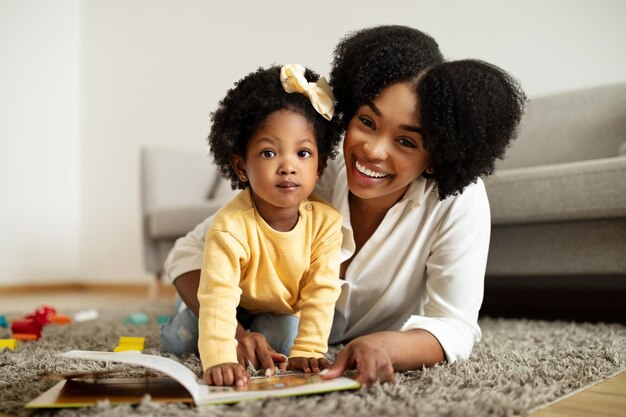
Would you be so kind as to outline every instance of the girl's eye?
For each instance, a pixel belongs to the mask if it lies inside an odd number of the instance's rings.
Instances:
[[[261,152],[261,156],[263,157],[270,158],[276,155],[274,151],[269,150],[265,150]]]
[[[312,152],[308,150],[301,150],[299,151],[298,152],[298,156],[301,158],[305,158],[310,157],[312,156]]]
[[[360,116],[359,119],[363,125],[371,129],[374,129],[375,127],[374,122],[370,119],[364,116]]]
[[[399,138],[397,141],[400,145],[411,148],[417,148],[417,145],[411,140],[407,138]]]

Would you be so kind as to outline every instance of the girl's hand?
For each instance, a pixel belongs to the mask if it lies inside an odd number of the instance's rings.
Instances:
[[[287,366],[287,358],[273,349],[262,334],[258,333],[246,331],[239,325],[236,334],[236,338],[238,342],[237,349],[237,355],[238,361],[246,370],[248,362],[256,369],[270,369],[273,375],[274,372],[276,362],[280,370],[285,370]]]
[[[325,358],[314,358],[298,357],[294,357],[289,359],[289,370],[300,371],[307,373],[319,373],[321,369],[326,369],[330,366]]]
[[[244,367],[238,363],[226,363],[217,365],[207,369],[204,374],[204,381],[209,385],[215,385],[219,386],[224,385],[232,385],[243,386],[247,384],[249,377],[249,375]]]
[[[377,333],[356,338],[346,345],[338,354],[335,361],[328,371],[322,377],[325,379],[332,379],[340,376],[347,370],[356,369],[358,374],[355,380],[364,385],[369,386],[378,381],[383,382],[394,382],[395,379],[393,363],[388,351],[383,334]]]

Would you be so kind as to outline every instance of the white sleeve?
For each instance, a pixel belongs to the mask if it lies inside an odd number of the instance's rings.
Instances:
[[[431,253],[426,264],[426,288],[428,300],[424,307],[424,316],[413,315],[406,321],[401,330],[423,329],[434,335],[442,346],[448,362],[453,362],[459,359],[467,359],[470,355],[474,344],[480,340],[481,332],[478,323],[478,315],[483,299],[484,281],[490,236],[490,215],[488,199],[482,181],[478,180],[477,184],[468,186],[463,193],[455,198],[431,248]]]
[[[201,269],[206,235],[213,221],[214,215],[212,215],[199,224],[185,236],[177,239],[174,246],[170,251],[164,263],[164,273],[172,284],[181,274],[188,272]]]

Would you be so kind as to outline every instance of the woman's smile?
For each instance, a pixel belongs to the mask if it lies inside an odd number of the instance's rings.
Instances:
[[[367,177],[372,178],[381,179],[386,177],[390,175],[375,169],[375,167],[369,168],[360,163],[359,162],[355,156],[354,160],[357,171]]]

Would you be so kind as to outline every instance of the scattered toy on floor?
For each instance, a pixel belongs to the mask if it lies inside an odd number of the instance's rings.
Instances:
[[[145,337],[137,337],[123,336],[119,338],[118,346],[114,347],[114,352],[119,352],[133,350],[143,351],[145,347]]]
[[[149,322],[149,317],[144,313],[133,313],[129,315],[128,315],[125,321],[125,324],[142,325],[148,324]]]
[[[33,335],[37,336],[35,340],[40,339],[42,330],[43,324],[39,319],[33,318],[32,317],[19,320],[14,320],[11,325],[11,330],[13,333],[14,338],[18,338],[15,336],[22,334]],[[27,338],[22,340],[33,340],[29,338]]]
[[[73,321],[72,320],[68,315],[59,314],[58,314],[51,316],[50,320],[51,324],[60,325],[69,324]]]
[[[91,310],[85,310],[77,312],[74,316],[74,320],[77,322],[83,322],[98,319],[99,315],[98,311],[94,309],[89,309]]]
[[[16,349],[18,345],[18,341],[17,340],[13,338],[14,339],[0,339],[0,350],[7,349],[14,350]]]

